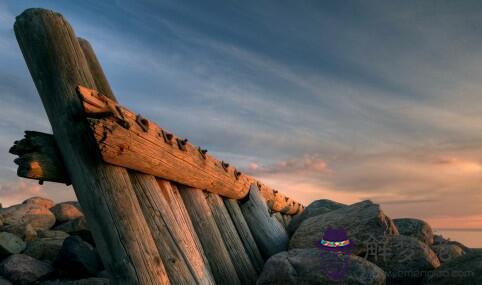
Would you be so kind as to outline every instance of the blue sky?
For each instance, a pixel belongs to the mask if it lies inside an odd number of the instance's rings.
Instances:
[[[482,98],[482,3],[477,1],[340,1],[8,1],[0,3],[0,197],[8,205],[35,193],[61,200],[74,198],[72,190],[52,183],[41,186],[16,178],[13,157],[7,152],[13,141],[22,137],[23,129],[50,131],[49,124],[13,34],[14,17],[29,7],[50,8],[63,14],[73,26],[78,36],[88,39],[94,47],[117,97],[122,104],[214,153],[217,157],[231,162],[290,196],[307,203],[315,199],[326,198],[348,203],[369,198],[380,203],[392,217],[411,216],[425,218],[440,227],[482,228],[481,192],[482,172]]]

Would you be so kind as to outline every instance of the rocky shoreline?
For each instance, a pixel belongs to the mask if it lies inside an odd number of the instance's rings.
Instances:
[[[290,237],[289,248],[270,257],[266,262],[256,284],[419,284],[423,285],[438,284],[482,284],[482,251],[469,248],[458,242],[433,234],[430,225],[421,220],[412,218],[392,219],[384,214],[379,205],[367,201],[346,205],[328,200],[318,200],[307,206],[304,212],[293,217],[286,229]],[[108,275],[104,269],[80,206],[77,202],[65,202],[56,204],[49,199],[33,197],[20,204],[0,209],[0,285],[17,284],[41,284],[45,285],[62,284],[78,285],[89,284],[109,284]],[[323,233],[330,229],[341,229],[346,232],[352,246],[349,253],[338,257],[348,269],[336,282],[325,273],[336,270],[331,263],[323,263],[325,256],[319,246],[319,242],[323,237]]]
[[[364,201],[350,205],[345,205],[328,200],[318,200],[308,205],[303,213],[293,218],[287,229],[290,236],[289,250],[273,256],[266,262],[257,284],[377,284],[414,284],[421,285],[444,284],[458,285],[467,284],[482,284],[482,251],[469,248],[458,242],[449,240],[439,235],[434,235],[430,225],[422,220],[410,218],[392,219],[385,215],[380,206],[369,201]],[[354,246],[349,255],[339,257],[348,265],[348,271],[335,281],[327,277],[330,272],[336,271],[333,264],[328,264],[328,268],[323,268],[323,260],[324,256],[313,242],[322,240],[324,232],[330,229],[343,229]]]

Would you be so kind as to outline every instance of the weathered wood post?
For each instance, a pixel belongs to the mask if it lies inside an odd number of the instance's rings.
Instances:
[[[79,85],[95,88],[95,84],[82,50],[70,25],[60,14],[44,9],[28,9],[17,17],[14,28],[17,39],[50,121],[55,138],[74,189],[85,214],[103,262],[110,274],[114,284],[169,284],[166,272],[134,191],[127,172],[124,168],[114,166],[103,163],[98,153],[94,138],[85,118],[81,102],[75,89]]]
[[[85,57],[94,81],[98,92],[111,99],[117,101],[116,97],[115,97],[110,85],[104,73],[100,63],[92,47],[88,41],[82,38],[78,38],[79,43]]]
[[[283,226],[273,217],[269,216],[268,208],[262,197],[260,192],[255,184],[252,184],[249,192],[249,198],[242,201],[240,207],[244,217],[258,246],[263,257],[267,259],[271,256],[279,252],[287,250],[288,246],[288,236]]]
[[[238,234],[242,241],[244,245],[245,250],[249,256],[252,263],[258,273],[261,273],[264,265],[264,261],[254,239],[247,223],[243,215],[239,206],[238,200],[232,199],[224,199],[225,206],[229,213],[234,224],[235,224]]]
[[[207,198],[206,194],[201,190],[183,186],[179,186],[181,195],[199,238],[211,268],[214,277],[217,284],[242,284],[238,276],[223,239],[214,219],[212,212],[206,200]]]
[[[20,156],[13,161],[18,165],[17,174],[20,177],[39,180],[39,183],[43,183],[43,181],[48,181],[71,184],[65,171],[62,167],[58,167],[58,162],[61,161],[61,156],[56,145],[54,138],[52,135],[34,131],[26,131],[23,139],[16,141],[9,151],[11,153]]]
[[[257,279],[258,275],[246,251],[234,224],[224,204],[222,199],[218,194],[212,193],[207,193],[207,201],[219,230],[223,239],[239,278],[242,284],[255,284]]]
[[[176,241],[189,265],[198,284],[215,284],[215,280],[211,271],[210,266],[189,215],[178,189],[173,183],[162,179],[157,179],[157,182],[161,190],[160,194],[164,199],[172,213],[172,215],[165,215],[166,222],[170,225],[170,230],[173,237]]]
[[[193,239],[189,239],[188,229],[176,219],[176,215],[183,215],[177,212],[176,206],[171,208],[154,176],[140,173],[135,171],[129,170],[129,176],[143,212],[167,272],[169,278],[172,284],[214,284],[214,280],[207,265]],[[79,38],[79,43],[85,56],[91,72],[94,78],[97,89],[105,96],[117,102],[116,98],[91,45],[87,40]]]

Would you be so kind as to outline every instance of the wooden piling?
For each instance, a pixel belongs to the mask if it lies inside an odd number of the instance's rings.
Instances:
[[[23,139],[16,141],[9,151],[10,153],[20,156],[13,161],[18,165],[17,174],[20,177],[38,180],[42,183],[44,181],[49,181],[63,183],[70,185],[70,180],[64,168],[59,166],[61,163],[61,156],[52,135],[34,131],[26,131]]]
[[[69,24],[60,14],[44,9],[28,9],[17,17],[14,28],[17,39],[50,121],[58,147],[87,220],[103,262],[110,274],[114,284],[169,284],[168,277],[130,181],[127,171],[123,168],[102,163],[95,141],[84,115],[82,105],[75,88],[80,85],[92,88],[96,87],[85,58],[74,32]]]
[[[264,265],[264,261],[253,237],[248,225],[245,220],[238,203],[238,200],[232,199],[224,199],[224,203],[237,230],[238,234],[251,261],[257,273],[261,273]]]
[[[274,218],[270,216],[267,205],[264,201],[260,192],[255,184],[252,184],[250,188],[248,199],[243,199],[240,204],[240,208],[254,238],[262,256],[266,259],[279,252],[287,250],[288,246],[288,236],[283,226]]]
[[[207,202],[213,214],[214,219],[221,234],[239,278],[242,284],[255,284],[258,275],[246,251],[234,224],[225,206],[221,197],[217,194],[207,192]]]
[[[214,219],[213,214],[207,202],[207,194],[201,190],[179,185],[179,191],[187,209],[203,248],[210,265],[214,277],[217,284],[242,284],[238,276],[235,268],[232,261],[221,234]]]
[[[177,242],[196,280],[200,284],[215,284],[214,278],[209,265],[208,261],[188,213],[178,189],[174,184],[168,181],[158,178],[157,182],[161,190],[160,194],[163,196],[168,205],[168,208],[171,209],[172,215],[165,215],[165,218],[169,225],[178,225],[169,227],[173,237]]]

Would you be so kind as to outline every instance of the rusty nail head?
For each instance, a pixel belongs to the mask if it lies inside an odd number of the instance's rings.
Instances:
[[[173,136],[172,134],[165,131],[161,129],[161,135],[163,138],[165,142],[165,143],[170,144],[172,144],[172,140]]]
[[[186,151],[186,146],[188,139],[183,139],[177,138],[177,140],[176,138],[179,149],[184,151],[185,149]]]
[[[242,173],[240,172],[236,169],[235,168],[234,173],[236,180],[238,180]]]
[[[206,149],[202,149],[199,147],[198,146],[198,150],[201,155],[203,158],[204,159],[206,159],[206,155],[207,151]]]
[[[146,132],[147,132],[149,128],[149,121],[141,116],[139,113],[136,117],[136,121],[145,133]]]
[[[229,163],[223,162],[225,161],[221,161],[221,165],[226,172],[228,171]]]

